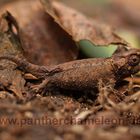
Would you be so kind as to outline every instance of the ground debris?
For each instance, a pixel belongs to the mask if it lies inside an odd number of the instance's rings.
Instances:
[[[140,132],[140,92],[139,73],[133,77],[130,75],[137,72],[137,67],[131,69],[130,64],[133,65],[133,62],[140,59],[133,59],[138,57],[133,57],[129,63],[125,63],[128,59],[126,54],[119,52],[119,57],[115,55],[107,60],[111,60],[110,67],[101,68],[106,63],[106,59],[95,59],[93,69],[91,69],[92,62],[87,60],[80,60],[68,63],[47,67],[49,66],[39,66],[43,64],[57,64],[63,62],[72,60],[77,57],[77,52],[68,49],[70,44],[64,43],[68,48],[63,50],[57,55],[57,53],[50,55],[55,49],[51,51],[50,49],[40,48],[49,41],[48,46],[52,47],[54,45],[59,50],[61,45],[58,42],[60,36],[52,41],[53,37],[56,37],[55,33],[60,32],[51,32],[47,34],[42,30],[41,25],[45,26],[47,23],[40,24],[40,23],[46,14],[49,21],[54,24],[46,26],[49,30],[55,25],[61,29],[58,25],[54,23],[53,19],[45,13],[41,14],[42,9],[38,9],[39,0],[29,0],[29,3],[22,0],[20,1],[16,1],[11,3],[13,12],[17,17],[24,32],[28,36],[21,38],[28,43],[24,44],[27,47],[21,46],[20,33],[17,23],[9,13],[4,14],[2,20],[2,24],[0,24],[0,57],[3,55],[7,57],[12,56],[5,60],[0,60],[0,140],[29,140],[33,139],[50,140],[94,140],[92,139],[101,140],[118,140],[123,139],[132,140],[136,140],[140,139],[139,130]],[[84,88],[81,91],[55,88],[53,87],[48,90],[44,89],[42,93],[33,93],[31,89],[34,85],[38,87],[43,81],[49,77],[49,81],[53,76],[57,77],[57,76],[70,70],[72,72],[66,75],[65,85],[71,88],[74,82],[79,80],[78,78],[74,78],[79,74],[79,71],[75,73],[75,68],[82,70],[82,75],[85,69],[89,72],[95,71],[95,74],[99,76],[102,74],[101,79],[108,78],[111,83],[114,83],[112,71],[114,71],[116,79],[115,80],[115,86],[102,81],[97,78],[96,88],[91,92],[88,90],[85,91],[85,84],[82,84],[85,78],[94,78],[90,75],[83,75],[79,78],[83,79],[73,89],[77,89],[79,85]],[[23,53],[24,49],[28,50],[31,44],[31,52],[32,52],[28,58],[32,58],[31,60],[33,64],[28,62],[28,59],[23,58]],[[119,75],[124,76],[125,72],[130,72],[129,77],[123,80],[123,77],[116,76],[118,67],[114,67],[114,63],[122,66],[119,72]],[[109,39],[103,39],[99,37],[94,40],[95,43],[110,43]],[[37,43],[35,38],[39,38],[44,34],[48,39],[50,33],[51,39],[45,40],[43,39]],[[18,31],[14,32],[7,25],[7,19],[10,23],[12,19],[12,25]],[[29,18],[26,22],[21,21],[22,16],[20,16],[21,13]],[[27,64],[31,64],[36,68],[32,73],[29,68]],[[59,2],[56,2],[55,7],[60,8]],[[21,7],[24,8],[24,12],[19,13]],[[28,34],[29,31],[34,31],[30,33],[38,35],[36,36]],[[85,82],[86,86],[93,82],[89,80],[89,83]],[[67,56],[67,52],[71,52],[71,56]],[[97,66],[99,71],[95,70],[95,65]],[[39,23],[35,21],[38,16]],[[35,22],[35,26],[31,26],[33,22]],[[98,28],[100,33],[104,35],[100,29]],[[33,48],[34,44],[36,53],[34,52]],[[51,52],[45,53],[46,49]],[[71,82],[73,76],[75,81]],[[39,57],[38,62],[34,61]],[[36,33],[41,32],[41,36]],[[104,74],[105,70],[109,74]],[[28,63],[19,63],[25,61]],[[62,16],[62,20],[66,18]],[[35,28],[39,26],[39,30]],[[14,61],[10,61],[11,57]],[[119,43],[124,43],[119,40]],[[34,12],[36,16],[32,15]],[[17,65],[19,64],[26,64],[24,65]],[[32,5],[33,3],[33,7],[29,7]],[[40,65],[34,65],[36,63]],[[38,73],[37,68],[40,73]]]
[[[23,52],[22,47],[20,43],[19,34],[19,30],[18,25],[13,16],[8,12],[4,14],[3,15],[1,18],[1,22],[0,39],[0,54],[3,55],[16,55],[20,57],[23,57]],[[25,89],[24,90],[25,81],[22,75],[22,72],[16,69],[16,65],[13,63],[7,60],[2,60],[0,66],[1,64],[0,77],[0,82],[3,88],[3,90],[6,89],[12,92],[20,99],[24,99],[23,95],[21,94],[23,93]],[[17,34],[12,30],[12,27],[15,27]]]

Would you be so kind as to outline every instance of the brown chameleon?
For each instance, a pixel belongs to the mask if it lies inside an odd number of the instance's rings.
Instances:
[[[7,55],[9,56],[0,56],[0,59],[7,59],[12,61],[17,64],[18,68],[30,73],[37,77],[37,78],[42,79],[42,83],[36,87],[36,92],[42,91],[45,88],[52,86],[53,87],[57,87],[65,89],[80,90],[90,90],[98,86],[99,79],[100,80],[107,85],[111,85],[113,86],[119,81],[123,80],[123,79],[136,73],[140,70],[140,51],[137,49],[132,49],[119,55],[115,55],[110,58],[94,58],[79,60],[77,60],[65,63],[53,66],[40,66],[32,64],[25,59],[20,58],[17,56]]]

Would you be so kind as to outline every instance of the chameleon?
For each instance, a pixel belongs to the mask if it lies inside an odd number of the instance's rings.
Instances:
[[[19,69],[21,69],[33,75],[42,80],[42,82],[35,87],[34,91],[39,92],[40,92],[48,87],[58,87],[63,89],[78,90],[91,90],[96,87],[98,87],[98,84],[100,80],[106,85],[110,85],[114,87],[118,81],[122,81],[123,79],[132,75],[140,71],[140,50],[138,49],[130,49],[129,51],[114,55],[112,57],[108,58],[91,58],[79,60],[76,60],[57,65],[51,66],[40,66],[30,63],[25,57],[24,59],[17,56],[10,55],[4,56],[0,56],[0,60],[3,59],[7,59],[15,63]]]

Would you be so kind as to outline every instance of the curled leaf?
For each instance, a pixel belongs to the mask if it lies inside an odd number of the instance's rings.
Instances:
[[[19,0],[21,1],[14,1],[5,5],[1,7],[0,12],[1,13],[5,12],[7,10],[11,12],[12,14],[16,19],[19,24],[21,30],[21,34],[20,34],[22,41],[25,53],[25,57],[31,61],[32,63],[40,65],[50,65],[62,63],[68,61],[74,60],[77,58],[78,54],[78,50],[75,44],[75,43],[67,33],[55,23],[51,17],[47,15],[39,0],[28,0],[28,2],[24,0]]]
[[[45,9],[48,14],[52,16],[57,23],[70,35],[71,35],[74,41],[78,42],[82,40],[88,40],[92,43],[98,46],[106,46],[112,44],[120,44],[127,45],[127,43],[113,32],[111,28],[106,25],[102,24],[99,22],[88,18],[79,12],[62,4],[62,3],[55,1],[46,0],[42,0],[43,5],[45,5]]]

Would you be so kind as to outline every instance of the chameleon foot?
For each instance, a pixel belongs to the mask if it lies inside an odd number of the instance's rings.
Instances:
[[[31,86],[31,92],[34,93],[38,94],[43,92],[43,91],[46,87],[49,81],[48,79],[45,79],[41,84],[37,85]]]

